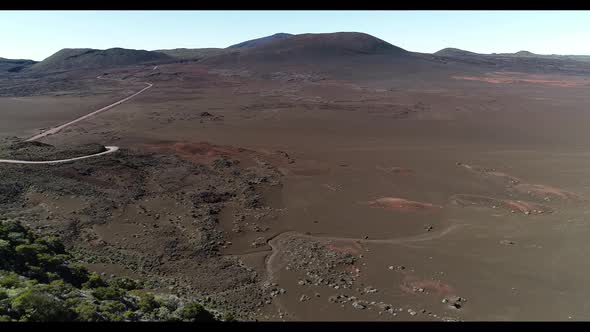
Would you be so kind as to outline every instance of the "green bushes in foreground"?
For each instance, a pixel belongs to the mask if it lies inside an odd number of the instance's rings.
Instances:
[[[98,275],[87,271],[83,266],[76,264],[60,242],[54,238],[43,238],[15,220],[0,220],[0,322],[16,321],[29,322],[68,321],[192,321],[196,322],[215,321],[215,316],[199,304],[171,295],[157,295],[141,290],[141,284],[129,278],[115,278],[107,282]]]

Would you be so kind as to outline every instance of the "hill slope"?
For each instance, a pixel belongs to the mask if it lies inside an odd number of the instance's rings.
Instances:
[[[10,59],[0,58],[0,72],[18,72],[22,70],[35,64],[37,62],[32,60],[18,59]]]
[[[284,33],[277,33],[270,36],[254,39],[246,41],[233,45],[229,46],[228,49],[232,49],[245,48],[260,46],[278,40],[284,39],[293,36],[292,34]]]
[[[174,49],[167,49],[155,50],[154,52],[162,53],[178,59],[185,60],[198,60],[202,59],[206,57],[218,55],[227,52],[227,49],[217,48],[198,48],[194,49],[180,48]]]
[[[169,61],[174,59],[168,55],[157,52],[141,50],[135,50],[119,48],[112,48],[107,50],[85,49],[63,49],[44,60],[32,66],[31,69],[35,71],[47,71],[97,68],[106,68],[144,63]]]

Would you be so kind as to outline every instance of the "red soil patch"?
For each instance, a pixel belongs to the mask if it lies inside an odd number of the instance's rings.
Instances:
[[[564,200],[568,200],[581,201],[584,199],[582,197],[574,193],[548,186],[543,185],[523,184],[519,184],[514,187],[515,190],[522,193],[526,193],[536,198],[539,198],[547,200],[555,199]]]
[[[489,169],[477,166],[470,165],[459,163],[459,166],[463,167],[471,171],[493,179],[497,179],[502,181],[510,185],[514,185],[522,182],[520,179],[510,175],[503,172],[498,171],[495,169]]]
[[[427,210],[442,209],[442,207],[428,203],[417,202],[401,198],[388,197],[384,197],[373,201],[368,202],[368,205],[373,208],[379,208],[392,210],[405,211],[420,211]]]
[[[183,158],[199,163],[209,164],[218,159],[223,158],[241,160],[254,152],[249,150],[227,146],[218,146],[203,142],[198,143],[166,143],[150,145],[145,146],[147,150],[175,154]]]
[[[362,247],[359,243],[355,242],[354,242],[350,245],[340,245],[338,246],[333,244],[329,244],[327,247],[329,250],[342,253],[348,253],[354,255],[360,255],[363,249]]]
[[[494,208],[498,208],[511,211],[520,212],[526,214],[534,214],[551,213],[552,209],[546,206],[536,203],[517,200],[508,200],[498,199],[486,196],[472,195],[458,194],[451,197],[452,202],[461,206],[472,206]]]
[[[292,163],[292,159],[283,151],[270,152],[266,151],[258,151],[230,146],[223,146],[211,144],[207,142],[191,143],[177,142],[175,143],[165,143],[148,145],[144,145],[146,150],[164,153],[172,153],[184,159],[192,161],[196,163],[205,164],[212,164],[215,160],[223,158],[240,161],[244,166],[248,166],[258,164],[261,162],[265,162],[274,167],[284,167]]]
[[[422,289],[424,293],[425,292],[432,293],[442,296],[448,296],[454,294],[455,290],[451,286],[440,281],[432,280],[427,280],[419,279],[415,277],[411,276],[405,276],[402,284],[400,285],[400,289],[405,292],[411,294],[418,294],[423,293],[418,290]]]

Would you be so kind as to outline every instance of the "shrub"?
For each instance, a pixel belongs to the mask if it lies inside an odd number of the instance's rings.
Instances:
[[[75,307],[74,310],[77,316],[77,321],[91,322],[95,322],[103,320],[101,316],[98,312],[98,308],[95,304],[85,301]]]
[[[46,252],[48,248],[44,245],[36,243],[31,244],[20,244],[15,247],[16,254],[27,262],[37,262],[37,254]]]
[[[64,302],[53,296],[34,289],[27,289],[12,300],[12,308],[19,316],[21,321],[41,322],[54,321],[66,321],[71,320],[75,317],[75,313],[65,306]]]
[[[10,243],[6,240],[0,239],[0,258],[8,258],[12,251],[12,247]]]
[[[122,303],[114,301],[109,301],[101,303],[99,307],[99,313],[102,314],[107,321],[122,321],[124,318],[123,314],[126,310],[125,306]]]
[[[70,280],[67,280],[71,283],[77,287],[79,287],[83,284],[89,281],[89,273],[85,266],[81,264],[73,264],[71,268],[70,269]]]
[[[110,287],[99,287],[93,290],[92,295],[98,299],[101,300],[120,300],[120,299],[125,293],[124,291],[118,288],[112,287],[108,286]]]
[[[109,279],[109,284],[112,286],[130,291],[130,290],[134,290],[140,288],[140,284],[132,279],[125,277],[117,277],[119,278],[114,278],[110,280]]]
[[[85,288],[95,288],[102,287],[106,286],[106,284],[97,273],[92,273],[88,276],[88,280],[84,283],[81,285]]]
[[[40,238],[34,241],[37,243],[43,245],[47,247],[49,251],[56,253],[63,253],[65,252],[65,248],[63,244],[57,237],[53,236],[50,236],[46,237]]]
[[[227,322],[234,322],[236,321],[235,317],[232,313],[228,312],[227,311],[224,315],[224,316],[223,320]]]
[[[19,275],[13,272],[7,272],[9,273],[4,273],[0,275],[0,286],[4,287],[5,288],[16,288],[21,287],[22,283],[21,279]]]
[[[215,321],[214,316],[209,312],[201,305],[193,302],[188,304],[184,306],[181,312],[181,317],[183,320],[194,321]]]
[[[140,294],[139,307],[143,312],[148,313],[159,307],[160,305],[155,299],[154,295],[150,293],[142,293],[144,294]]]
[[[138,317],[137,313],[133,312],[135,311],[127,310],[129,311],[124,312],[123,317],[125,320],[130,321],[136,321]]]

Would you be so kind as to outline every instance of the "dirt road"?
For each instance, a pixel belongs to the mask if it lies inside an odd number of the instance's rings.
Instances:
[[[108,154],[113,153],[119,150],[119,147],[115,146],[106,146],[107,151],[95,154],[72,158],[60,160],[46,161],[30,161],[16,160],[0,159],[0,163],[23,164],[53,164],[62,163],[80,160],[89,158],[96,157]]]
[[[153,84],[147,82],[143,82],[147,86],[131,95],[104,107],[66,123],[56,127],[47,130],[26,140],[27,142],[36,141],[49,135],[53,135],[70,126],[96,115],[111,109],[137,96],[151,88]],[[54,164],[75,161],[108,154],[113,153],[119,150],[119,147],[115,146],[106,146],[107,151],[95,154],[61,160],[41,161],[28,161],[18,160],[0,159],[0,163],[23,164]],[[99,76],[96,79],[106,79]]]

